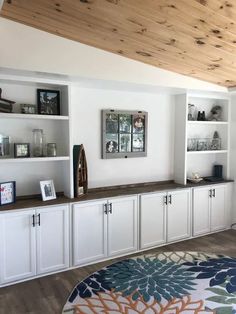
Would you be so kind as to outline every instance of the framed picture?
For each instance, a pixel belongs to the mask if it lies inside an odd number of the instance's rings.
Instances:
[[[14,158],[29,158],[30,156],[30,144],[28,143],[14,143]]]
[[[102,159],[115,158],[142,157],[145,157],[147,154],[147,133],[148,113],[140,111],[130,111],[102,110]]]
[[[60,92],[57,90],[53,90],[37,89],[37,100],[38,110],[38,114],[53,115],[60,115]]]
[[[46,181],[40,181],[40,185],[42,197],[43,201],[47,201],[49,200],[56,199],[56,195],[54,185],[53,180],[48,180]]]
[[[0,205],[5,205],[14,203],[16,199],[16,182],[14,181],[8,181],[10,182],[6,182],[0,183]]]

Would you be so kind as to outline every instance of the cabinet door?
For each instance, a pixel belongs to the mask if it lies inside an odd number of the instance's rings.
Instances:
[[[36,275],[36,266],[35,229],[36,229],[33,225],[33,216],[36,212],[33,210],[28,210],[26,211],[16,212],[12,213],[8,213],[0,215],[0,281],[2,284],[15,281],[34,276]]]
[[[190,237],[190,207],[191,209],[190,202],[190,190],[182,190],[178,191],[174,191],[168,194],[167,220],[167,239],[169,242],[184,239]]]
[[[109,200],[108,204],[110,212],[108,210],[108,255],[111,256],[119,255],[138,250],[137,249],[137,212],[138,214],[137,205],[137,196],[127,197]]]
[[[141,195],[140,200],[140,224],[141,228],[140,239],[140,248],[143,249],[159,245],[166,242],[166,207],[165,203],[167,195],[166,193],[157,193],[151,194]]]
[[[36,222],[37,225],[36,229],[37,257],[37,273],[40,274],[44,273],[51,272],[69,267],[69,210],[68,205],[58,205],[60,206],[47,207],[36,210],[37,217]]]
[[[93,261],[99,260],[107,257],[107,216],[104,212],[104,205],[108,202],[103,200],[94,202],[82,203],[73,205],[73,229],[72,233],[73,249],[73,264],[74,266],[87,263]]]
[[[212,191],[213,189],[211,201],[212,201],[211,210],[211,231],[215,231],[225,229],[226,227],[226,186],[224,185],[215,185],[212,187]]]
[[[195,236],[203,234],[210,232],[210,212],[211,202],[210,193],[211,187],[207,186],[209,187],[194,188],[193,193],[193,235]]]

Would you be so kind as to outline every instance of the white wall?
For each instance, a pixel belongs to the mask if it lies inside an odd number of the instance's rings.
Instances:
[[[73,137],[73,144],[78,144],[83,143],[85,147],[88,164],[89,176],[89,188],[93,187],[132,183],[164,180],[173,179],[173,146],[174,113],[173,96],[165,94],[157,94],[120,91],[72,87],[72,94]],[[148,134],[148,156],[143,158],[113,159],[101,159],[101,109],[140,110],[147,111],[149,115]]]
[[[231,152],[230,159],[230,168],[231,166],[230,173],[230,178],[234,179],[236,182],[236,94],[234,93],[231,98],[231,143],[230,148]],[[233,213],[233,223],[236,223],[236,192],[235,190],[236,188],[234,183],[233,188]]]
[[[161,69],[95,48],[38,30],[0,17],[0,37],[1,41],[0,56],[0,67],[4,67],[21,70],[37,71],[90,78],[132,83],[183,88],[216,91],[227,91],[227,89],[216,85]]]

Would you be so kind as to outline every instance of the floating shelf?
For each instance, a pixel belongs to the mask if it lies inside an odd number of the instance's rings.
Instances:
[[[226,121],[187,121],[187,123],[191,125],[191,124],[196,125],[202,124],[203,125],[226,125],[230,124]]]
[[[0,113],[0,118],[11,119],[28,119],[33,120],[31,119],[40,120],[69,120],[69,116],[55,115],[46,115],[30,114],[12,113]]]
[[[70,160],[70,157],[68,156],[59,156],[57,157],[39,157],[21,158],[4,158],[0,159],[0,163],[13,163],[30,162],[47,162],[52,161],[50,162],[61,161]]]
[[[208,150],[204,151],[187,151],[188,156],[189,155],[193,155],[206,154],[221,154],[228,153],[228,151],[226,150]]]

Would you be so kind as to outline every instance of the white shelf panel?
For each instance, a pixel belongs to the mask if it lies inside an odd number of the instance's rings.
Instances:
[[[0,113],[0,118],[11,119],[26,119],[33,120],[31,119],[40,120],[69,120],[69,116],[55,115],[46,115],[30,114],[12,113]]]
[[[70,157],[68,156],[59,156],[57,157],[39,157],[21,158],[4,158],[0,159],[0,163],[19,163],[26,162],[24,163],[31,162],[50,162],[61,161],[70,160]]]
[[[228,125],[229,123],[225,121],[187,121],[188,124],[193,125],[201,125],[199,124],[206,125]]]
[[[226,150],[208,150],[206,151],[188,151],[187,154],[189,155],[193,155],[208,154],[225,154],[229,152]]]

